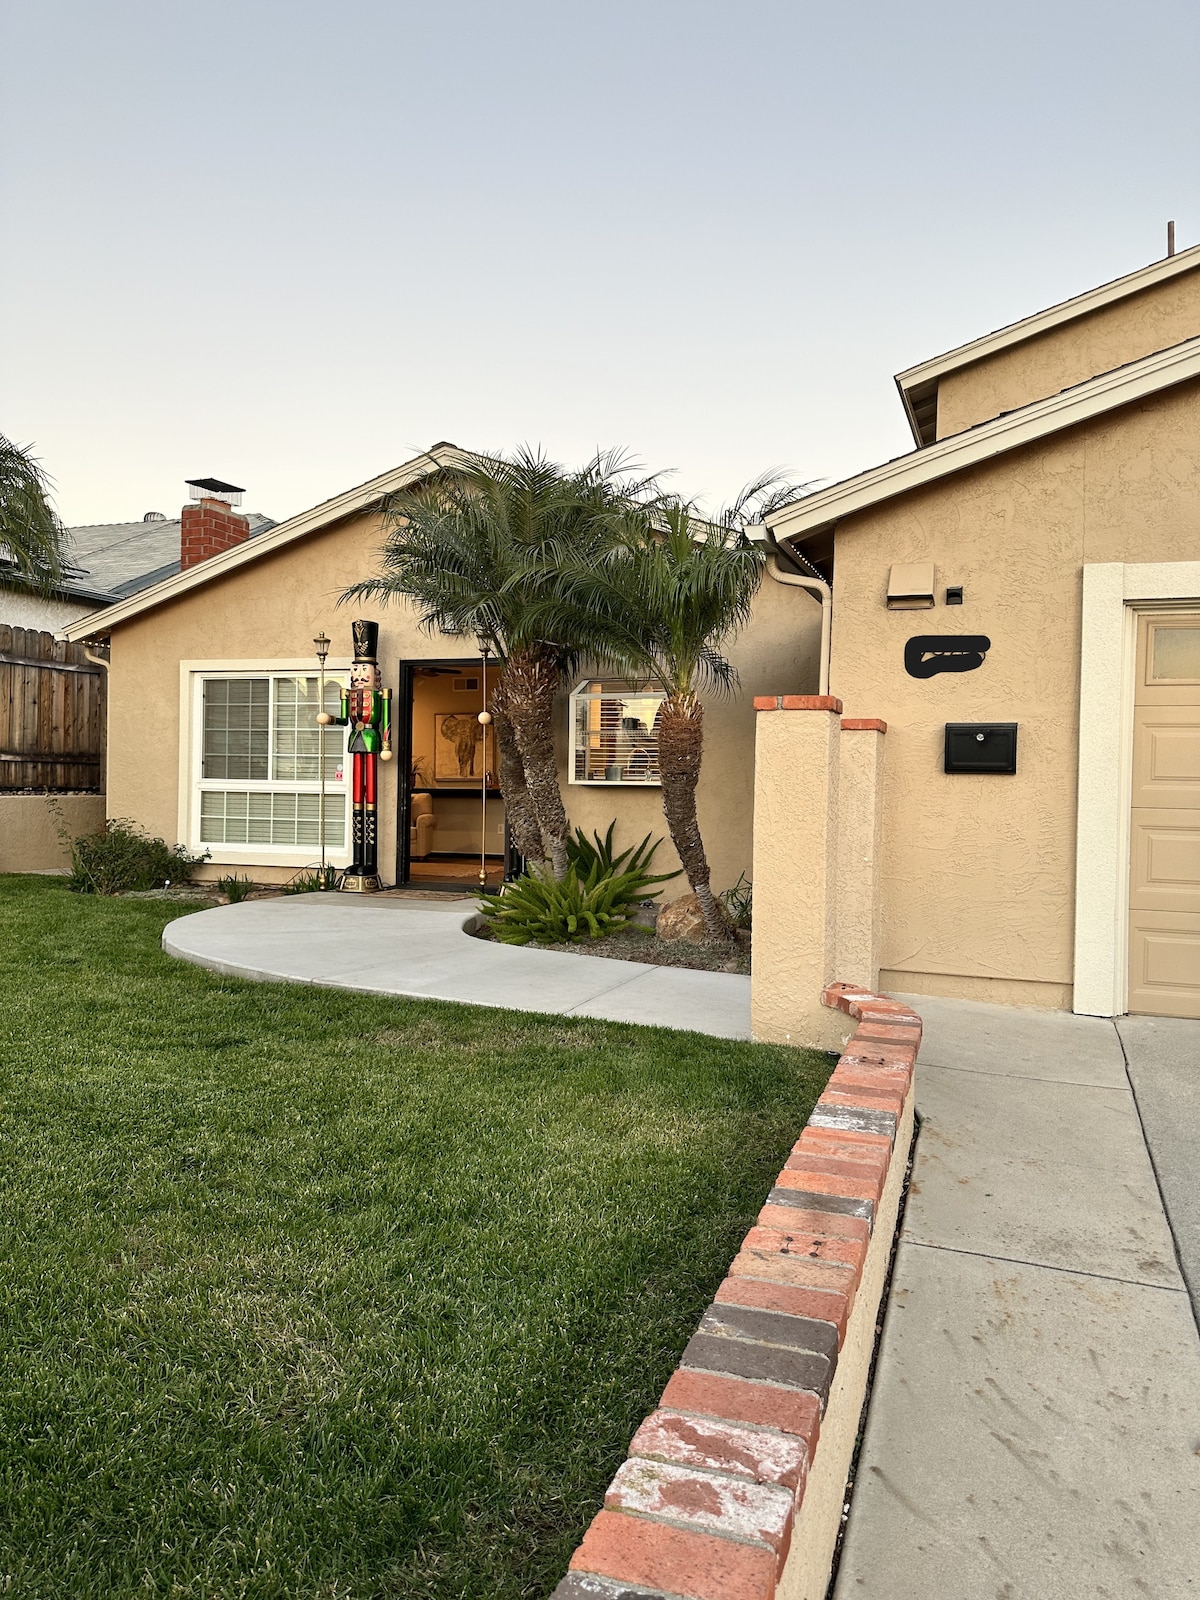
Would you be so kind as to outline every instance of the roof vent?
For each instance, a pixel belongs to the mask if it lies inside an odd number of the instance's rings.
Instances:
[[[163,521],[167,520],[164,513],[153,511],[149,511],[143,515],[142,522],[150,522]]]
[[[239,487],[214,478],[207,478],[195,480],[186,480],[189,491],[189,498],[194,501],[201,501],[207,499],[214,499],[222,501],[229,505],[241,505],[245,490]]]
[[[887,607],[891,610],[910,610],[932,608],[935,603],[935,564],[931,562],[895,563],[890,570],[887,594]]]

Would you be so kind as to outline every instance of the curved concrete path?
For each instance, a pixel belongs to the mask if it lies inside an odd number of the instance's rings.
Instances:
[[[541,1013],[573,1015],[696,1031],[719,1037],[750,1039],[750,979],[743,976],[675,968],[490,943],[473,938],[465,931],[475,915],[474,900],[416,901],[308,894],[218,907],[177,919],[164,930],[162,942],[165,952],[214,971],[256,980],[313,983],[375,994],[437,999]]]

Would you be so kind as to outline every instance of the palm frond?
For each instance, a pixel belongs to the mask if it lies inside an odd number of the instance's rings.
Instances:
[[[62,578],[64,530],[50,503],[50,480],[29,447],[21,447],[0,434],[0,562],[10,566],[21,583],[35,589],[49,589]]]

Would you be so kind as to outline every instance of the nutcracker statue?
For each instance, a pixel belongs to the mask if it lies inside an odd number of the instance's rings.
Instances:
[[[378,762],[391,760],[390,690],[382,689],[380,670],[377,663],[378,623],[360,619],[352,623],[354,657],[350,672],[350,688],[342,691],[340,713],[336,718],[321,710],[317,723],[350,727],[348,751],[352,761],[353,858],[340,887],[347,892],[374,893],[382,887],[377,868],[378,828],[377,812]]]

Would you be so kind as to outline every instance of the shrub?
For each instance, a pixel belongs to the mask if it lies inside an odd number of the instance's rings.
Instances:
[[[735,885],[721,893],[718,897],[728,914],[734,928],[740,930],[750,930],[752,926],[752,904],[753,890],[752,881],[747,879],[743,871]]]
[[[134,823],[126,819],[109,819],[102,834],[77,837],[71,845],[72,871],[67,884],[74,892],[109,895],[162,887],[169,883],[189,880],[192,869],[209,855],[192,856],[181,845],[169,846],[161,838],[148,836]]]
[[[630,847],[617,856],[613,855],[612,841],[616,823],[612,821],[602,841],[597,831],[588,841],[579,827],[567,842],[568,862],[583,882],[595,868],[601,876],[637,877],[637,887],[626,896],[630,900],[644,900],[656,898],[661,891],[646,892],[649,885],[668,881],[680,875],[681,868],[672,873],[651,874],[649,869],[662,838],[651,843],[651,834],[647,834],[636,848]]]
[[[247,899],[254,887],[252,880],[239,875],[225,876],[218,880],[217,887],[230,903],[239,903]]]
[[[561,881],[545,869],[536,867],[508,886],[498,898],[481,901],[481,910],[496,938],[502,942],[523,945],[532,942],[570,942],[599,937],[630,921],[635,902],[643,891],[645,879],[637,874],[604,875],[596,863],[584,879],[571,867]]]
[[[337,889],[338,870],[331,866],[326,866],[324,870],[311,868],[299,872],[282,887],[282,894],[297,894],[331,891]]]

